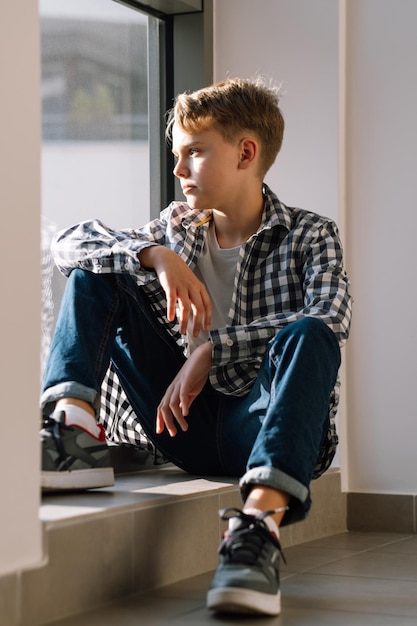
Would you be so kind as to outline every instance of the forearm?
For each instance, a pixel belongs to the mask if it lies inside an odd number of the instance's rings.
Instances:
[[[138,260],[141,266],[144,268],[153,270],[157,272],[162,270],[164,263],[169,263],[169,259],[170,255],[175,254],[171,250],[160,245],[149,245],[142,249],[137,255]]]
[[[143,248],[157,243],[156,234],[142,230],[114,230],[107,227],[98,220],[84,222],[59,232],[54,238],[51,247],[51,251],[56,265],[64,275],[68,275],[75,268],[83,269],[97,273],[128,273],[136,275],[140,273],[141,266],[137,256]]]

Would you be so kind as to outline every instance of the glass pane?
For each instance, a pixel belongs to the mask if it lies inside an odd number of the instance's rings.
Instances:
[[[96,218],[116,228],[137,226],[149,220],[149,179],[147,42],[148,32],[147,16],[111,0],[40,0],[42,71],[42,202],[43,242],[43,288],[44,310],[43,323],[44,345],[48,342],[63,286],[62,280],[52,268],[48,254],[51,235],[58,230],[85,219]]]
[[[104,221],[122,227],[146,221],[149,214],[149,158],[147,128],[147,16],[110,0],[40,0],[42,32],[42,80],[43,148],[42,158],[43,214],[61,227],[91,217],[98,217]]]

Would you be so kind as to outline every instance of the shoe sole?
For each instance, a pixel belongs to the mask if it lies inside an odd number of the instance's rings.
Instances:
[[[279,590],[277,595],[268,594],[247,589],[229,587],[231,588],[213,589],[208,591],[207,598],[207,608],[214,611],[239,614],[258,614],[278,616],[281,611],[281,595]]]
[[[114,472],[112,467],[107,468],[97,468],[69,471],[41,471],[41,487],[43,491],[54,490],[68,490],[89,489],[107,487],[114,485]]]

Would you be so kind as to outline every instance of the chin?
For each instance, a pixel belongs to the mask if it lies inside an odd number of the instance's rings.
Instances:
[[[197,199],[195,197],[189,196],[190,197],[186,197],[187,204],[188,204],[190,208],[198,210],[203,210],[207,208],[204,204],[204,207],[201,202]]]

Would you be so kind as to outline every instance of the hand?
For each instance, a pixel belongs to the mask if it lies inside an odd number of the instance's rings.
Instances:
[[[179,316],[180,334],[186,334],[188,323],[191,313],[193,318],[192,332],[195,337],[202,330],[208,331],[210,329],[212,309],[210,299],[204,284],[200,282],[179,255],[167,248],[158,245],[149,247],[139,252],[139,260],[143,265],[154,269],[167,298],[167,319],[172,322],[175,318],[177,302],[179,306]]]
[[[206,383],[212,363],[212,346],[211,341],[207,341],[195,349],[182,367],[173,381],[167,389],[157,409],[156,426],[156,433],[161,434],[166,426],[171,438],[177,434],[177,427],[175,423],[176,421],[183,432],[188,429],[188,423],[186,419],[188,415],[191,404],[201,391]]]

